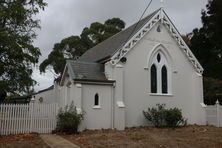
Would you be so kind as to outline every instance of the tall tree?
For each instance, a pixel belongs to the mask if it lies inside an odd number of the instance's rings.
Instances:
[[[0,104],[4,101],[7,95],[8,94],[4,91],[0,91]]]
[[[199,29],[194,29],[193,34],[193,36],[191,40],[191,48],[192,50],[203,66],[205,70],[204,75],[208,77],[211,77],[216,78],[222,80],[222,26],[222,1],[220,0],[209,0],[207,5],[206,6],[207,9],[202,11],[202,22],[203,26]]]
[[[36,36],[35,29],[40,27],[39,24],[39,20],[33,18],[33,16],[37,14],[40,10],[44,10],[46,3],[41,0],[0,0],[0,92],[9,92],[13,93],[18,92],[27,92],[30,88],[35,82],[31,77],[32,71],[32,64],[37,63],[39,58],[40,52],[39,48],[32,46],[33,40]]]
[[[40,65],[40,71],[44,73],[46,69],[51,66],[57,74],[61,74],[65,65],[65,60],[68,59],[75,59],[82,55],[85,51],[91,48],[110,37],[119,32],[123,29],[125,28],[125,22],[118,18],[111,18],[113,19],[108,19],[104,24],[97,22],[92,23],[89,27],[85,27],[80,35],[81,36],[71,36],[67,38],[64,39],[59,43],[54,44],[54,47],[51,53],[49,54],[47,59],[43,61]]]
[[[63,70],[65,63],[65,61],[66,59],[77,58],[80,54],[81,56],[86,49],[81,43],[81,41],[80,37],[76,36],[71,36],[69,37],[64,39],[59,43],[54,44],[54,47],[51,53],[49,54],[47,59],[42,62],[40,66],[40,70],[41,72],[45,72],[45,71],[48,66],[52,66],[55,72],[55,73],[60,74]]]

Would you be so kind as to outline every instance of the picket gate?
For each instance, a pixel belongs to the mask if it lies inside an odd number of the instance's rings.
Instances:
[[[55,104],[43,104],[31,103],[29,104],[0,104],[0,135],[20,134],[31,133],[51,133],[56,127],[56,116],[58,112],[58,104],[54,103]]]

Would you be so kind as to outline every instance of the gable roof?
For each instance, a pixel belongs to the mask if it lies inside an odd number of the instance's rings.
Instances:
[[[134,36],[137,31],[138,31],[161,9],[158,9],[137,23],[120,32],[104,41],[92,48],[85,52],[78,60],[78,61],[93,62],[97,62],[104,59],[109,58],[122,46],[124,45],[128,38],[130,38]],[[135,31],[132,33],[133,29]]]
[[[95,62],[99,62],[104,61],[108,59],[112,65],[114,65],[118,63],[122,57],[124,57],[138,42],[140,40],[152,29],[154,25],[160,22],[166,27],[174,39],[177,41],[178,45],[189,61],[193,66],[197,73],[202,74],[204,70],[190,49],[186,44],[181,36],[179,32],[176,28],[163,9],[164,8],[160,8],[148,16],[143,19],[139,22],[124,30],[110,38],[90,49],[84,54],[79,58],[79,61]],[[135,27],[135,30],[132,34],[132,29],[133,31]]]
[[[67,60],[67,66],[69,74],[69,75],[73,80],[80,81],[87,81],[108,82],[112,82],[108,80],[107,79],[104,73],[104,66],[103,64],[88,62],[75,61],[71,60]]]

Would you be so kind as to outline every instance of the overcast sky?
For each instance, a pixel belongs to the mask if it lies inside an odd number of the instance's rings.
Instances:
[[[44,11],[40,12],[38,17],[41,21],[41,30],[37,31],[38,36],[35,41],[35,45],[41,49],[42,56],[40,58],[40,62],[47,58],[48,55],[51,51],[54,44],[61,41],[63,38],[68,37],[72,35],[79,35],[84,27],[89,26],[93,22],[103,22],[109,18],[118,17],[126,22],[126,26],[132,25],[134,23],[138,20],[149,2],[149,0],[45,0],[48,4]],[[201,10],[204,9],[206,4],[207,4],[207,0],[164,0],[164,8],[166,12],[173,22],[178,29],[181,34],[185,34],[191,32],[195,28],[201,26]],[[40,75],[40,74],[36,67],[33,74],[33,78],[40,84],[35,87],[36,90],[40,90],[49,87],[53,82],[53,74],[49,70],[46,74]],[[153,1],[147,12],[145,16],[152,12],[160,7],[160,0],[153,0]]]

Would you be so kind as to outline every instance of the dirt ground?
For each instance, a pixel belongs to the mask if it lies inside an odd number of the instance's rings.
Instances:
[[[218,128],[209,126],[188,126],[186,127],[178,128],[174,129],[164,128],[159,129],[155,128],[134,128],[126,129],[125,131],[105,130],[97,131],[99,130],[91,131],[84,131],[83,133],[76,135],[61,135],[66,139],[84,148],[117,148],[121,147],[136,148],[153,148],[151,147],[158,148],[222,148],[222,128]]]
[[[38,134],[26,134],[24,135],[16,135],[4,136],[0,137],[0,148],[49,148],[47,144],[45,144],[41,138],[40,138]]]

